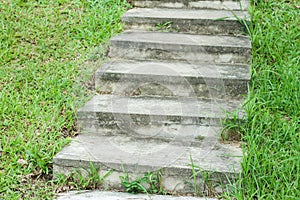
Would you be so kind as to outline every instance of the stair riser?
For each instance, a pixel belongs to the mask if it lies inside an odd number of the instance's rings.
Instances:
[[[152,30],[156,31],[177,32],[193,34],[213,34],[215,35],[219,34],[223,35],[234,34],[245,34],[247,29],[243,26],[237,21],[231,20],[225,21],[227,20],[191,20],[169,19],[167,18],[163,20],[159,19],[139,18],[123,18],[123,22],[125,23],[125,29],[134,30]],[[159,29],[157,24],[163,24],[168,22],[172,22],[172,24],[161,30]]]
[[[100,167],[98,173],[100,177],[104,176],[108,173],[112,173],[107,177],[106,177],[103,183],[103,187],[107,190],[111,190],[126,191],[126,188],[123,187],[120,178],[121,176],[125,177],[127,174],[130,178],[130,180],[134,180],[139,179],[149,172],[153,172],[155,174],[159,172],[161,180],[160,184],[163,190],[171,194],[179,194],[184,195],[191,194],[195,193],[194,187],[194,180],[192,176],[192,171],[189,167],[183,168],[167,168],[157,169],[156,167],[152,166],[121,165],[116,164],[112,163],[106,163],[92,162],[94,161],[89,162],[81,160],[80,162],[71,160],[54,160],[53,169],[54,173],[54,177],[57,174],[63,174],[67,175],[75,172],[80,173],[85,177],[88,177],[88,173],[90,170],[90,164],[91,162],[95,168]],[[205,180],[200,172],[196,177],[196,183],[198,188],[197,192],[206,194],[209,192],[208,189],[214,189],[210,192],[215,192],[215,195],[226,191],[226,189],[221,187],[229,183],[229,179],[232,183],[237,179],[238,175],[233,173],[226,173],[208,172],[209,176],[209,182],[205,182]],[[147,184],[143,185],[147,188]],[[212,187],[208,188],[208,184]]]
[[[126,136],[137,139],[145,140],[154,140],[168,142],[175,142],[181,146],[199,146],[203,144],[208,145],[212,145],[220,137],[219,132],[220,134],[220,120],[217,118],[207,118],[201,117],[192,119],[168,118],[161,117],[160,121],[153,119],[155,117],[149,116],[134,116],[103,114],[89,114],[88,116],[78,113],[78,126],[80,129],[81,134],[92,133],[97,136]],[[175,120],[184,122],[175,122],[177,121]]]
[[[112,39],[110,47],[109,57],[114,58],[121,58],[137,60],[163,60],[194,61],[215,63],[244,64],[250,63],[251,51],[250,49],[241,47],[212,46],[204,46],[167,44],[134,42],[113,40]]]
[[[246,93],[247,95],[249,80],[232,80],[212,79],[200,77],[173,77],[157,76],[126,74],[119,74],[105,73],[97,72],[95,82],[96,90],[101,93],[122,95],[131,96],[150,96],[173,97],[192,97],[207,98],[230,99],[241,99]]]
[[[100,127],[96,125],[88,126],[84,125],[88,122],[83,121],[79,126],[81,130],[81,134],[92,134],[95,136],[127,136],[143,142],[146,140],[149,141],[156,141],[171,142],[181,146],[199,146],[203,145],[214,146],[215,142],[219,138],[220,128],[218,127],[214,127],[194,125],[157,125],[150,125],[146,126],[138,125],[119,124],[115,126],[107,127]]]
[[[236,1],[227,0],[223,1],[219,0],[211,1],[213,0],[200,0],[196,1],[180,0],[163,0],[155,1],[139,0],[136,0],[132,1],[133,6],[137,7],[156,8],[180,8],[201,9],[214,9],[235,10],[240,10],[241,8],[240,3]],[[249,5],[249,1],[245,0],[241,0],[243,10],[247,10]]]
[[[234,110],[240,103],[240,101],[233,101],[229,102],[224,105],[224,101],[214,101],[205,99],[189,98],[164,98],[126,97],[122,97],[114,95],[99,95],[90,100],[84,107],[78,110],[77,116],[79,129],[84,133],[93,133],[93,136],[125,136],[143,139],[157,139],[171,141],[180,141],[192,143],[207,141],[204,143],[209,144],[208,142],[211,138],[215,139],[219,137],[218,133],[221,119],[233,119],[226,116],[226,111]],[[238,113],[237,120],[242,120],[243,113]],[[200,140],[198,136],[203,136]]]
[[[138,128],[138,127],[151,126],[178,125],[178,124],[185,125],[192,125],[215,126],[220,126],[220,121],[219,117],[212,117],[206,116],[208,117],[196,117],[166,116],[153,115],[129,114],[107,113],[83,112],[79,111],[77,115],[79,123],[82,129],[97,130],[108,129],[115,130],[118,132],[122,132],[130,130],[134,130]]]

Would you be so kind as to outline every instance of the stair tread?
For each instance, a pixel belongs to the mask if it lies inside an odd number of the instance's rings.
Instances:
[[[94,97],[81,108],[80,108],[78,112],[96,112],[118,114],[127,114],[161,116],[196,117],[194,118],[202,117],[206,118],[213,117],[223,118],[226,117],[226,112],[232,112],[241,106],[242,101],[236,100],[229,101],[227,100],[212,100],[208,99],[188,98],[161,98],[139,97],[129,97],[113,95],[95,95]],[[243,117],[243,113],[239,113],[239,117]]]
[[[219,36],[211,35],[197,35],[177,33],[154,32],[142,31],[137,32],[131,31],[127,31],[111,39],[111,44],[120,41],[127,42],[151,44],[156,43],[164,44],[179,45],[202,46],[219,47],[231,47],[244,48],[251,49],[251,40],[247,37],[228,36],[218,35]]]
[[[142,75],[146,79],[155,76],[160,76],[162,81],[165,80],[163,77],[178,77],[182,79],[187,78],[194,78],[215,79],[239,80],[244,81],[250,81],[250,69],[249,65],[237,65],[223,64],[201,63],[170,62],[144,61],[122,60],[112,60],[102,65],[102,67],[98,69],[97,74],[100,76],[104,74],[111,74]],[[170,81],[170,79],[167,80]]]
[[[209,10],[205,9],[199,10],[183,9],[179,9],[157,8],[135,8],[126,12],[123,16],[123,21],[127,21],[131,18],[143,18],[143,20],[150,18],[157,19],[165,19],[170,20],[183,19],[190,20],[188,19],[195,20],[223,20],[221,21],[232,20],[237,21],[238,19],[236,17],[243,19],[249,20],[249,15],[247,11],[240,11],[218,10]]]
[[[97,136],[93,134],[85,133],[78,136],[72,141],[70,145],[65,147],[61,152],[57,154],[53,160],[55,165],[72,167],[73,166],[80,167],[81,164],[88,166],[90,161],[97,163],[106,168],[115,169],[118,171],[124,167],[127,172],[143,173],[156,170],[163,168],[167,168],[170,173],[178,173],[178,170],[190,170],[189,164],[191,164],[190,157],[191,156],[195,164],[200,166],[203,170],[218,172],[236,173],[241,171],[240,163],[242,154],[241,148],[237,145],[222,144],[216,140],[214,143],[210,142],[209,144],[203,143],[197,147],[185,146],[176,145],[176,142],[172,142],[141,140],[137,140],[131,137],[121,136]]]

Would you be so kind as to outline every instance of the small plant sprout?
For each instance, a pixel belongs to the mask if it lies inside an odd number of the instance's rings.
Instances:
[[[141,177],[133,180],[130,178],[128,173],[126,171],[124,176],[120,176],[121,183],[125,188],[126,192],[134,194],[140,193],[159,194],[164,194],[166,193],[164,189],[163,188],[161,180],[161,171],[156,171],[158,172],[149,172],[145,174]]]
[[[67,175],[61,174],[57,174],[53,180],[52,183],[57,184],[58,186],[56,190],[58,192],[66,191],[71,189],[84,190],[92,190],[99,189],[103,184],[106,178],[112,174],[113,170],[108,171],[105,175],[101,176],[99,174],[100,170],[100,166],[96,167],[94,165],[91,161],[90,164],[89,169],[77,170]]]
[[[121,183],[125,188],[126,192],[133,194],[142,193],[149,193],[143,184],[147,182],[147,178],[146,177],[138,178],[134,180],[131,180],[129,177],[128,173],[126,172],[124,176],[120,176]]]
[[[204,136],[200,135],[198,135],[195,139],[199,141],[202,141],[206,138]]]
[[[99,173],[101,169],[101,167],[100,166],[96,167],[94,165],[91,161],[89,170],[85,170],[86,174],[88,175],[85,175],[85,173],[80,173],[82,172],[78,171],[74,174],[74,178],[75,182],[74,183],[76,186],[76,188],[83,189],[96,189],[100,187],[102,185],[106,178],[112,174],[113,170],[108,171],[104,176],[100,176]]]
[[[200,196],[210,196],[214,194],[215,194],[214,186],[212,177],[212,173],[208,172],[204,170],[199,166],[195,165],[191,155],[190,156],[190,160],[191,164],[188,165],[190,166],[192,171],[192,175],[190,177],[192,180],[192,182],[190,182],[192,185],[194,192],[195,195]],[[202,180],[198,180],[200,179],[200,176]]]
[[[173,27],[172,26],[173,22],[171,21],[167,21],[169,22],[165,22],[157,23],[156,25],[156,29],[157,31],[168,32],[174,31]]]

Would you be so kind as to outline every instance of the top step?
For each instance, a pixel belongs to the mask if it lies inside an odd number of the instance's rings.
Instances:
[[[247,33],[244,23],[250,24],[249,15],[247,11],[214,10],[204,9],[199,10],[185,9],[147,8],[135,8],[128,11],[123,15],[122,20],[125,24],[125,28],[131,30],[149,30],[167,32],[176,32],[194,34],[231,35],[239,35]]]
[[[138,0],[132,0],[132,5],[136,7],[149,8],[178,8],[199,9],[209,9],[228,10],[248,10],[249,4],[250,6],[249,0],[190,0]]]

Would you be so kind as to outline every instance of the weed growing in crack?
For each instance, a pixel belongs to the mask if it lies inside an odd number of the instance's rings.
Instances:
[[[231,11],[231,12],[233,15],[241,25],[245,28],[246,32],[247,35],[251,35],[251,31],[250,26],[249,20],[248,22],[245,18],[238,17],[234,11]],[[240,10],[243,10],[242,4],[243,3],[239,2],[240,6]]]
[[[191,164],[188,165],[190,166],[192,171],[192,175],[190,177],[192,180],[192,182],[187,182],[190,183],[192,185],[194,192],[195,195],[198,196],[211,196],[215,194],[216,194],[216,192],[214,188],[215,187],[213,181],[214,180],[212,177],[212,172],[208,172],[204,170],[199,166],[195,165],[191,155],[190,156],[190,160]],[[201,178],[203,180],[200,180],[200,176]]]
[[[173,22],[171,21],[167,21],[169,22],[165,22],[157,23],[155,29],[156,31],[167,32],[178,32],[178,30],[176,30],[173,26]]]
[[[59,186],[56,192],[60,192],[66,190],[71,190],[75,189],[80,190],[88,190],[99,189],[103,184],[107,177],[111,175],[113,171],[111,170],[101,177],[99,173],[101,170],[101,166],[95,167],[92,162],[90,162],[90,166],[89,169],[84,169],[84,171],[80,171],[78,170],[68,175],[58,174],[53,181],[55,183]]]
[[[120,176],[121,183],[125,188],[126,192],[134,194],[140,193],[159,194],[164,194],[166,193],[164,189],[163,189],[161,177],[162,176],[161,171],[156,171],[158,172],[149,172],[140,178],[135,179],[133,180],[130,178],[128,173],[126,171],[124,176]]]
[[[220,136],[221,137],[220,139],[225,142],[229,141],[233,141],[237,142],[241,141],[242,134],[244,133],[243,126],[243,122],[246,120],[240,117],[239,116],[239,111],[234,111],[236,112],[228,113],[226,119],[222,120],[221,123],[223,128],[222,129]]]
[[[230,11],[233,16],[238,22],[238,23],[242,25],[243,29],[242,35],[251,35],[250,22],[245,18],[247,17],[243,17],[243,18],[238,16],[235,12],[236,11]],[[220,17],[222,18],[213,19],[216,21],[222,21],[227,19],[231,17]],[[242,11],[242,7],[240,4],[241,9]]]
[[[206,138],[204,137],[205,136],[199,135],[198,136],[197,135],[195,139],[199,141],[202,141]]]
[[[133,180],[130,179],[128,173],[125,173],[125,175],[119,177],[121,181],[121,184],[125,187],[126,191],[126,192],[134,194],[141,193],[147,193],[147,190],[143,184],[144,183],[146,183],[146,178],[144,177]]]

